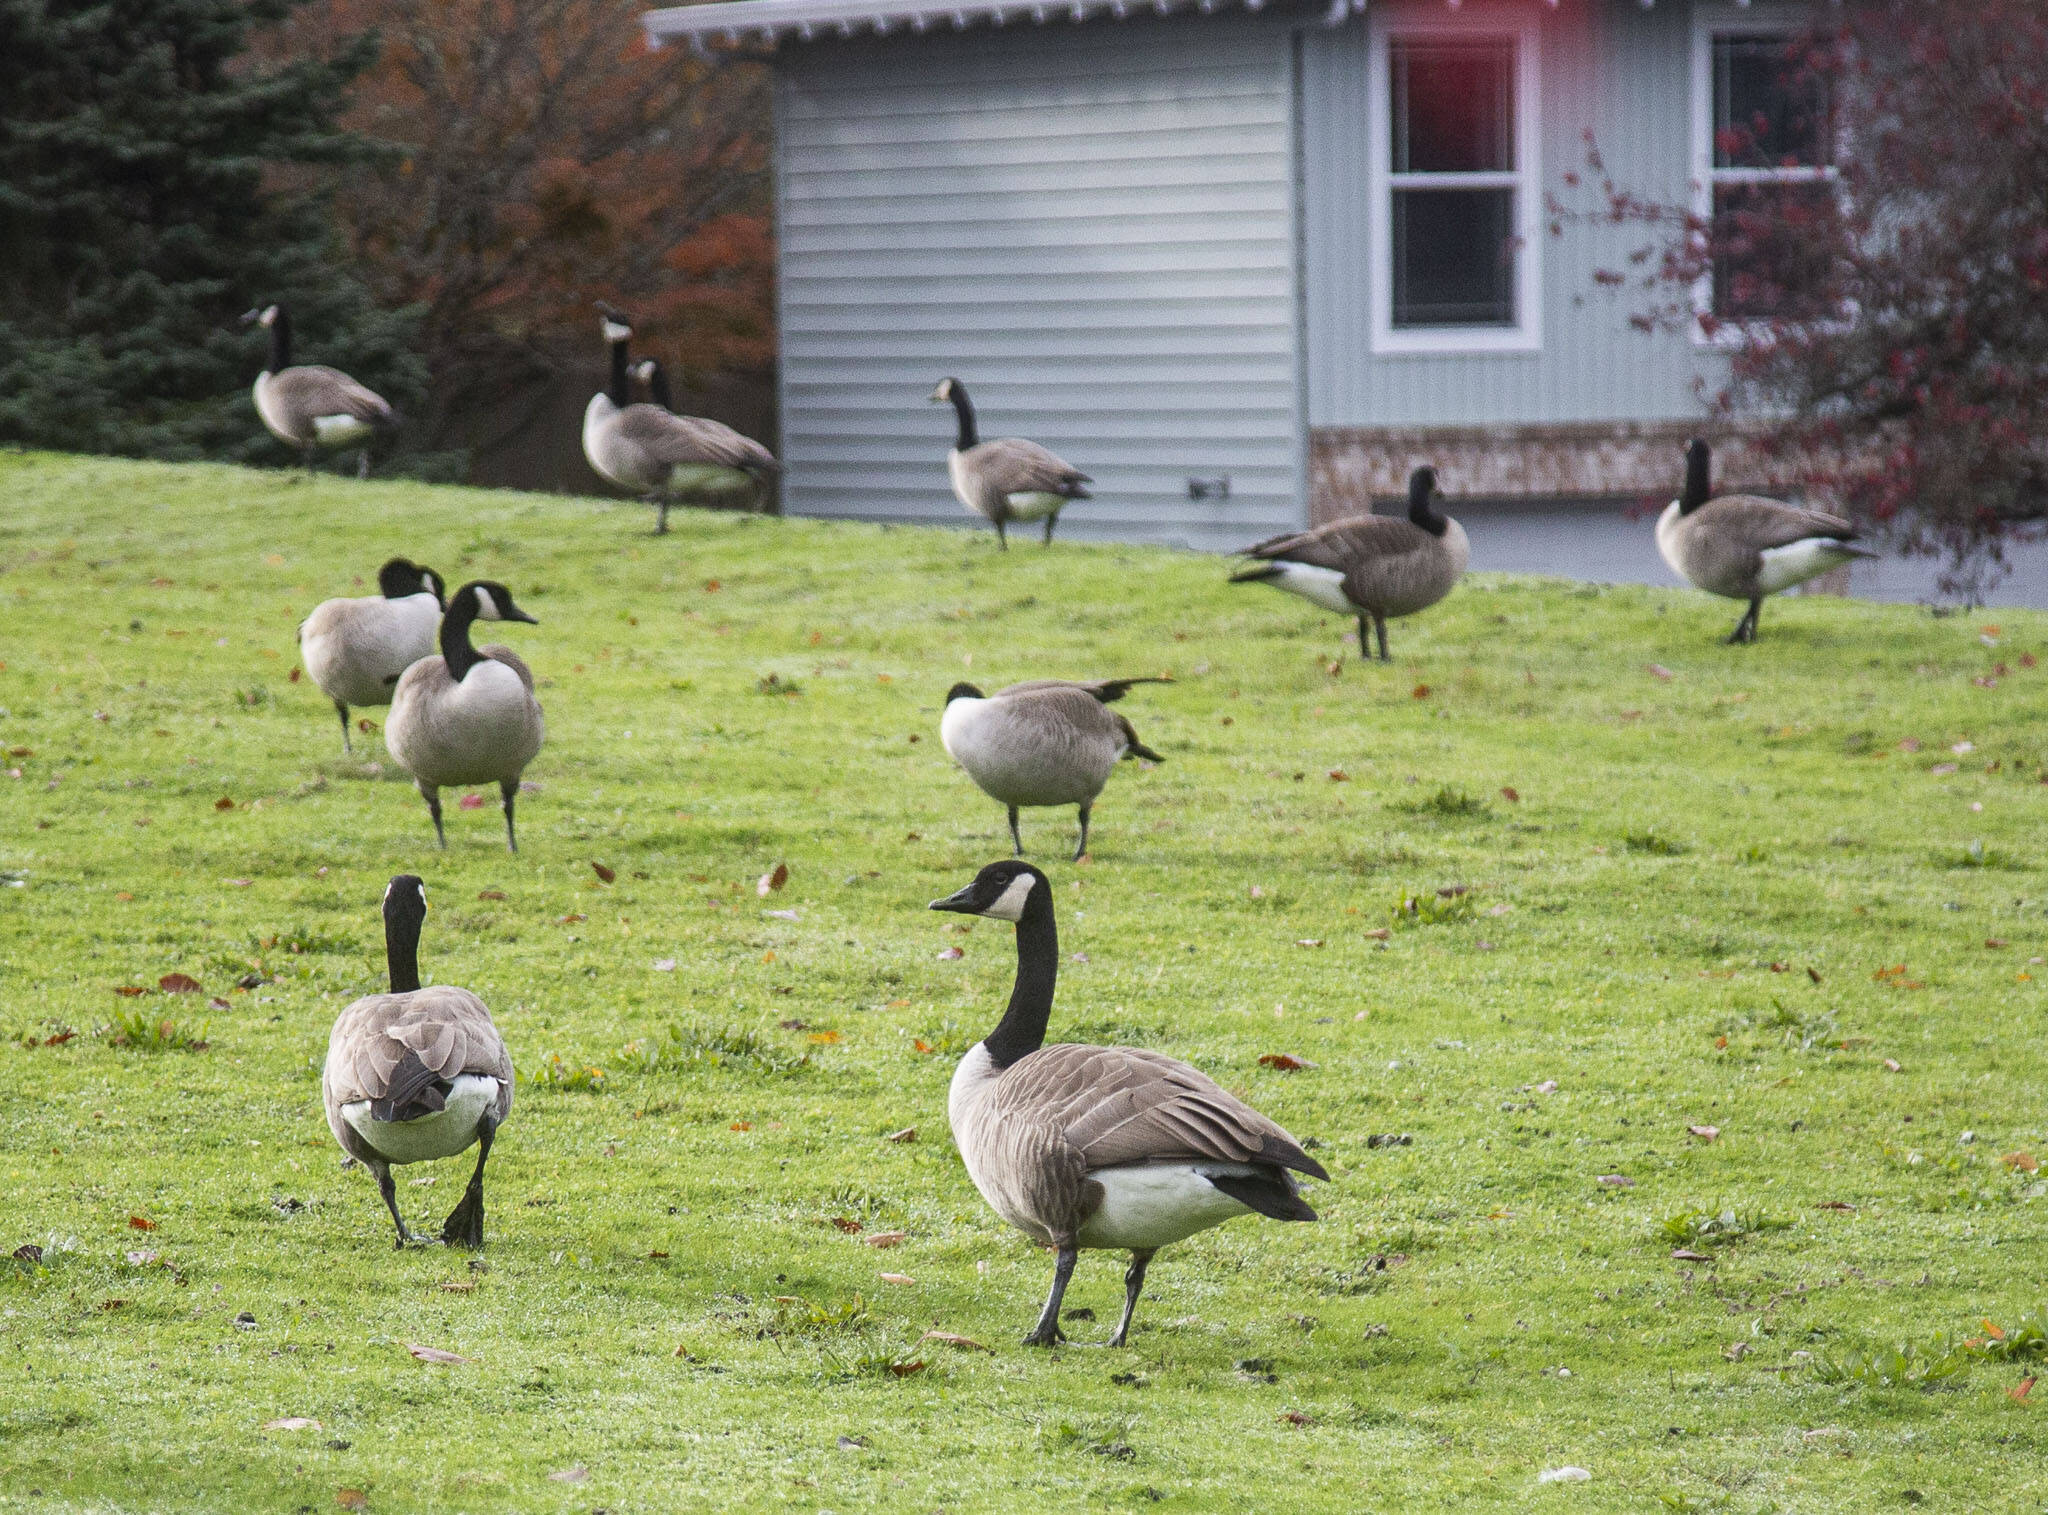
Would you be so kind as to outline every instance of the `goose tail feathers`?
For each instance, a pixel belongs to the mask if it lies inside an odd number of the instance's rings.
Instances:
[[[1227,1174],[1209,1174],[1209,1181],[1214,1187],[1260,1214],[1277,1220],[1311,1222],[1319,1218],[1316,1211],[1301,1198],[1290,1181],[1280,1172],[1235,1175]]]

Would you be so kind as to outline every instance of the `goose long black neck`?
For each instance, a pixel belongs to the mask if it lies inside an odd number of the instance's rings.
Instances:
[[[971,401],[965,389],[956,381],[950,388],[950,400],[955,410],[958,423],[956,449],[963,452],[978,445],[978,433],[975,412]]]
[[[673,411],[672,394],[664,366],[657,361],[650,370],[649,379],[649,390],[654,403],[663,409]]]
[[[1684,491],[1680,501],[1680,515],[1688,515],[1708,501],[1711,494],[1711,454],[1708,444],[1702,440],[1695,440],[1687,447],[1687,471]]]
[[[450,676],[459,683],[470,670],[484,659],[471,642],[471,626],[477,616],[478,606],[473,592],[460,592],[444,613],[439,631],[439,644]]]
[[[1055,992],[1059,955],[1055,916],[1048,885],[1032,890],[1017,926],[1018,969],[1012,995],[1001,1023],[983,1042],[995,1067],[1005,1068],[1043,1046]]]
[[[389,993],[411,993],[421,987],[418,966],[418,948],[422,923],[420,915],[407,902],[394,900],[386,905],[385,922]]]
[[[270,347],[268,371],[272,373],[280,372],[290,365],[292,340],[290,318],[283,306],[278,306],[269,327]]]
[[[1433,470],[1421,469],[1410,480],[1408,517],[1411,523],[1435,537],[1442,537],[1448,529],[1448,519],[1434,509],[1433,498],[1436,480]]]
[[[630,335],[613,340],[610,345],[611,354],[609,379],[607,389],[608,396],[616,407],[623,409],[631,402],[629,371],[629,355]]]

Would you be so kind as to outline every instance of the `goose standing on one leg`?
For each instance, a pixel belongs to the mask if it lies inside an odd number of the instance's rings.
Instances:
[[[1244,549],[1240,555],[1262,561],[1232,574],[1230,583],[1265,582],[1339,614],[1356,615],[1361,658],[1371,657],[1367,622],[1377,633],[1379,658],[1389,662],[1385,621],[1415,613],[1445,598],[1466,569],[1470,543],[1460,523],[1435,510],[1436,470],[1424,465],[1411,472],[1407,520],[1370,514],[1335,521],[1309,531],[1276,537]]]
[[[368,477],[369,441],[376,433],[394,430],[401,420],[391,404],[338,369],[317,365],[291,366],[292,331],[289,314],[280,303],[245,312],[241,321],[263,325],[269,331],[270,347],[267,366],[253,384],[254,403],[264,426],[281,441],[300,449],[303,465],[311,470],[316,452],[364,443],[358,466],[358,477]]]
[[[1256,1213],[1282,1220],[1313,1221],[1317,1214],[1300,1196],[1294,1173],[1327,1180],[1328,1174],[1290,1134],[1186,1063],[1145,1049],[1044,1043],[1059,964],[1051,886],[1038,868],[1007,860],[985,867],[969,885],[929,908],[1016,922],[1018,967],[1011,999],[998,1027],[964,1055],[949,1087],[948,1121],[970,1177],[996,1214],[1057,1253],[1052,1289],[1026,1345],[1056,1345],[1062,1299],[1081,1248],[1130,1250],[1124,1309],[1109,1345],[1125,1344],[1149,1263],[1158,1249],[1237,1216]]]
[[[1856,544],[1857,530],[1851,522],[1832,514],[1751,495],[1711,496],[1711,451],[1706,440],[1694,438],[1686,445],[1687,469],[1684,493],[1665,508],[1656,525],[1656,541],[1661,556],[1672,570],[1698,588],[1723,597],[1748,601],[1747,609],[1726,641],[1731,644],[1754,643],[1762,600],[1858,558],[1876,557],[1876,552]]]
[[[1138,683],[1170,682],[1162,678],[1134,678],[1083,683],[1054,680],[1025,681],[986,696],[973,684],[957,683],[949,690],[940,729],[943,746],[984,792],[1006,805],[1013,846],[1020,855],[1019,807],[1078,805],[1080,833],[1074,860],[1086,854],[1093,803],[1120,759],[1138,757],[1157,763],[1165,760],[1141,742],[1126,718],[1105,708]]]
[[[330,599],[316,606],[299,628],[300,649],[308,675],[333,703],[339,715],[346,752],[353,752],[349,731],[349,707],[388,705],[400,676],[414,662],[432,653],[444,605],[440,575],[402,557],[386,561],[379,573],[380,597]]]
[[[931,403],[950,402],[955,409],[958,426],[956,442],[948,455],[948,470],[954,493],[964,506],[994,523],[1002,548],[1007,548],[1006,524],[1010,521],[1045,520],[1043,541],[1049,545],[1060,510],[1071,500],[1091,498],[1085,485],[1093,481],[1038,443],[1012,437],[979,442],[974,407],[963,385],[953,377],[944,378],[929,397]]]
[[[440,654],[415,661],[398,680],[386,726],[386,748],[412,775],[433,820],[439,845],[446,848],[439,792],[441,786],[498,782],[510,851],[517,852],[514,812],[521,774],[543,745],[545,728],[530,669],[510,648],[493,644],[478,650],[471,643],[471,624],[478,619],[538,624],[537,619],[516,606],[508,589],[493,580],[462,585],[451,597],[439,631]]]
[[[396,1227],[398,1248],[423,1239],[409,1229],[397,1205],[391,1166],[455,1156],[475,1142],[480,1154],[463,1198],[444,1223],[441,1241],[474,1249],[483,1246],[484,1172],[496,1131],[508,1116],[513,1100],[514,1066],[483,1002],[469,990],[441,985],[421,988],[416,953],[427,906],[422,879],[400,874],[388,884],[383,901],[390,992],[360,998],[342,1011],[333,1028],[322,1077],[326,1119],[342,1150],[371,1170]]]

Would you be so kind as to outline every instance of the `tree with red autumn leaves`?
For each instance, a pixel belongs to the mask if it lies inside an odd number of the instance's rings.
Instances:
[[[379,39],[379,57],[359,81],[345,123],[386,147],[374,170],[353,175],[336,197],[342,226],[360,273],[386,308],[417,307],[434,385],[425,428],[451,441],[467,418],[596,351],[592,299],[605,298],[631,310],[643,334],[696,370],[764,368],[772,359],[772,234],[768,213],[766,71],[752,64],[717,67],[684,53],[647,48],[638,0],[310,0],[269,42],[283,56],[327,52],[364,33]]]
[[[1602,271],[1599,281],[1643,301],[1639,327],[1696,330],[1726,346],[1727,382],[1710,399],[1718,414],[1755,423],[1758,443],[1819,496],[1888,531],[1903,550],[1946,554],[1943,589],[1973,597],[2004,572],[2004,546],[2048,523],[2048,9],[2034,0],[1872,0],[1829,13],[1822,26],[1774,49],[1754,96],[1770,105],[1717,124],[1713,163],[1749,172],[1716,173],[1710,195],[1676,206],[1616,184],[1591,146],[1588,165],[1606,203],[1592,218],[1651,229],[1627,269]],[[1715,61],[1741,87],[1737,69],[1765,67],[1759,55]]]

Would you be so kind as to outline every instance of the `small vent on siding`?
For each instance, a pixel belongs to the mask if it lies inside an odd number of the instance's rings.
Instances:
[[[1208,479],[1193,477],[1187,479],[1187,492],[1189,500],[1220,499],[1227,500],[1231,493],[1231,482],[1228,474]]]

